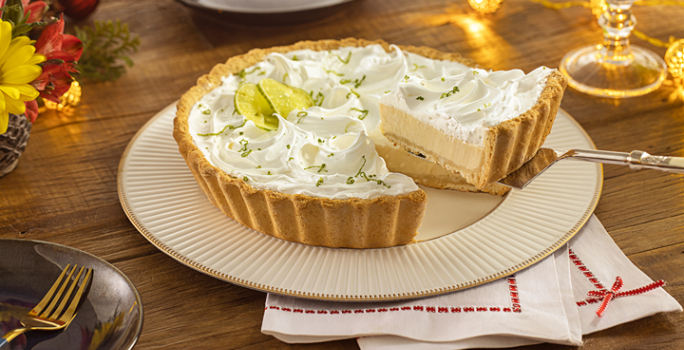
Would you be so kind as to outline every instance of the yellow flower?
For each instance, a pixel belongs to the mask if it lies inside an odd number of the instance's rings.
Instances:
[[[0,20],[0,134],[6,133],[10,113],[19,115],[24,113],[26,108],[24,102],[34,100],[39,96],[39,92],[29,84],[42,74],[42,69],[38,64],[46,60],[45,56],[35,53],[35,48],[28,37],[22,36],[12,39],[12,23]]]

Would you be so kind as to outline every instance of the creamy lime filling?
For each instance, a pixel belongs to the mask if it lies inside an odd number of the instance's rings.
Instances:
[[[203,97],[192,109],[189,120],[190,130],[196,144],[210,162],[235,178],[241,178],[254,187],[285,193],[332,198],[372,198],[380,196],[405,194],[419,189],[411,179],[405,175],[388,172],[383,159],[377,155],[373,141],[368,135],[378,138],[379,101],[394,101],[399,107],[427,111],[435,108],[428,102],[411,107],[400,101],[409,101],[412,95],[418,91],[427,95],[433,82],[460,84],[454,77],[472,75],[473,69],[456,62],[433,60],[414,54],[403,52],[394,45],[388,54],[379,44],[361,48],[349,47],[331,51],[300,50],[282,54],[274,53],[267,56],[264,61],[237,74],[225,77],[221,85]],[[235,92],[240,85],[247,82],[256,83],[264,78],[271,78],[305,90],[315,99],[316,106],[303,110],[295,110],[286,116],[279,116],[279,129],[268,132],[258,128],[236,112],[234,105]],[[498,106],[499,98],[482,102]],[[478,74],[490,76],[496,74],[477,69]],[[485,121],[487,112],[480,122],[483,127],[494,121]],[[441,89],[441,84],[437,86],[434,95]],[[531,85],[543,84],[538,81]]]

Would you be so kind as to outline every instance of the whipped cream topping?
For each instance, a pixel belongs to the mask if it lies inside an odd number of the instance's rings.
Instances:
[[[505,121],[518,117],[536,104],[545,86],[546,78],[554,70],[540,67],[526,75],[522,70],[496,71],[489,72],[481,69],[471,69],[438,78],[423,78],[416,76],[408,76],[400,82],[397,89],[381,98],[381,102],[410,114],[417,119],[433,126],[445,133],[465,142],[481,146],[488,129]]]
[[[412,179],[402,174],[388,172],[384,161],[375,151],[374,141],[369,135],[380,142],[386,142],[379,132],[379,103],[388,99],[405,110],[413,108],[426,112],[435,108],[426,99],[417,104],[410,101],[412,94],[430,92],[435,95],[457,83],[457,77],[482,74],[486,86],[494,89],[490,94],[496,94],[499,86],[507,85],[506,81],[518,79],[518,73],[476,71],[457,62],[433,60],[411,53],[405,53],[395,46],[388,53],[378,44],[360,48],[347,47],[331,51],[298,50],[283,54],[271,53],[261,62],[237,74],[224,77],[221,84],[195,104],[189,116],[190,131],[196,144],[210,162],[235,178],[241,178],[254,187],[285,193],[340,199],[347,198],[372,198],[384,195],[401,195],[419,189]],[[295,110],[286,116],[279,116],[278,130],[264,131],[236,112],[234,105],[235,92],[242,83],[256,83],[265,78],[271,78],[310,92],[317,105],[306,110]],[[528,84],[535,86],[544,82],[515,83],[515,88]],[[449,105],[438,110],[457,110]],[[486,103],[499,105],[499,98]],[[456,102],[450,95],[447,101]]]

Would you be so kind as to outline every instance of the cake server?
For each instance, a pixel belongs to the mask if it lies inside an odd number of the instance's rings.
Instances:
[[[684,173],[684,158],[680,157],[660,156],[651,155],[644,151],[620,152],[599,150],[577,149],[572,149],[565,152],[562,152],[546,148],[541,148],[538,152],[531,160],[524,164],[517,170],[496,182],[515,189],[523,189],[530,183],[550,167],[557,162],[566,159],[573,159],[599,163],[621,165],[628,165],[632,170],[648,169],[652,169],[675,173]]]

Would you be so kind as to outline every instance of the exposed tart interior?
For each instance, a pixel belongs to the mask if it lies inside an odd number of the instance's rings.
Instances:
[[[483,189],[478,189],[472,184],[468,182],[458,173],[448,170],[436,163],[411,154],[403,147],[396,145],[390,141],[384,142],[378,142],[375,137],[376,142],[375,147],[379,154],[385,159],[387,166],[391,171],[400,172],[412,178],[416,183],[435,188],[455,190],[463,192],[485,192],[494,195],[505,195],[511,188],[497,183],[493,183],[486,185]],[[387,106],[380,106],[381,110]]]
[[[381,103],[381,131],[390,140],[412,152],[424,154],[427,159],[453,172],[458,173],[480,190],[497,184],[493,183],[514,171],[534,156],[550,132],[567,83],[566,79],[555,70],[547,76],[545,86],[537,102],[533,107],[517,117],[502,122],[488,129],[481,144],[470,143],[447,134],[431,125],[420,121],[404,111]]]

